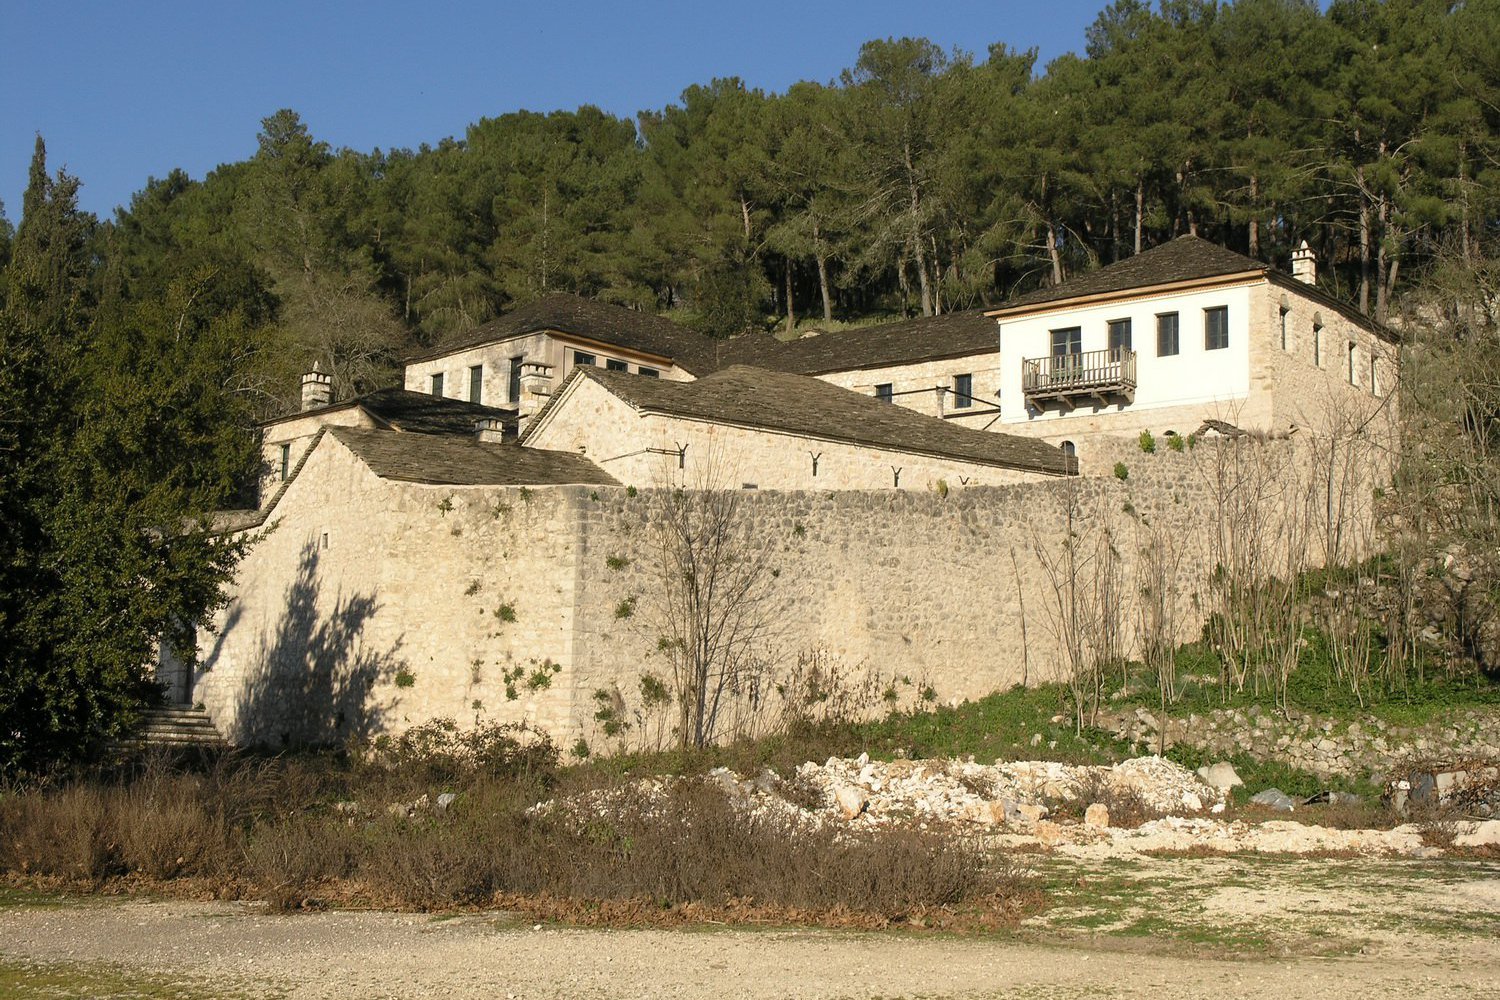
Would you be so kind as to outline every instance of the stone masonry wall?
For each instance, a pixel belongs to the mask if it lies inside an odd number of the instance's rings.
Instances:
[[[446,487],[382,481],[331,435],[325,437],[273,512],[274,520],[245,558],[217,635],[204,636],[196,695],[225,734],[238,742],[275,745],[343,740],[353,735],[395,731],[439,717],[473,721],[525,721],[549,730],[565,748],[579,738],[601,745],[598,694],[617,701],[625,719],[639,707],[641,675],[670,676],[659,650],[661,567],[654,542],[663,492],[637,487]],[[767,607],[776,630],[763,652],[781,674],[803,657],[817,653],[855,680],[877,676],[911,698],[928,686],[940,702],[976,697],[1014,684],[1059,679],[1065,663],[1058,625],[1067,538],[1078,555],[1077,593],[1093,593],[1106,543],[1118,571],[1108,603],[1126,653],[1138,642],[1141,589],[1155,552],[1174,551],[1178,563],[1170,585],[1178,642],[1198,635],[1209,604],[1204,581],[1215,556],[1216,471],[1229,461],[1297,462],[1298,443],[1205,441],[1190,450],[1143,454],[1132,441],[1119,444],[1126,474],[932,490],[737,490],[736,545],[768,555]],[[1284,538],[1273,511],[1264,528],[1271,545]]]
[[[574,551],[580,488],[433,487],[379,479],[333,437],[324,437],[241,564],[230,602],[219,615],[217,634],[202,635],[195,695],[225,735],[239,743],[272,745],[337,742],[359,734],[398,730],[439,717],[530,722],[550,729],[567,727],[571,709],[562,679],[573,663]]]
[[[785,669],[800,655],[823,654],[852,677],[909,678],[914,689],[929,685],[942,703],[976,697],[1011,685],[1060,679],[1065,662],[1057,624],[1062,543],[1071,530],[1081,561],[1076,588],[1086,593],[1100,580],[1093,566],[1107,527],[1119,570],[1111,603],[1125,651],[1135,652],[1142,618],[1140,595],[1152,554],[1165,547],[1180,555],[1170,585],[1179,643],[1198,636],[1209,606],[1206,578],[1216,556],[1212,519],[1221,468],[1230,455],[1253,450],[1275,461],[1296,461],[1296,445],[1283,441],[1238,443],[1204,441],[1191,451],[1144,454],[1134,442],[1122,443],[1118,454],[1129,460],[1124,481],[1111,476],[935,492],[877,491],[800,492],[746,491],[739,495],[740,546],[770,553],[769,606],[781,627],[766,653]],[[594,743],[604,738],[591,719],[601,693],[634,712],[643,673],[667,680],[670,664],[656,647],[660,629],[659,568],[654,528],[662,498],[654,491],[607,490],[582,509],[574,687],[575,733]],[[1278,507],[1264,525],[1268,545],[1293,536],[1282,530]]]

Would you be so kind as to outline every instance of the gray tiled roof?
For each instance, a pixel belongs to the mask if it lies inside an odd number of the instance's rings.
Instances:
[[[263,422],[261,426],[358,407],[366,412],[379,423],[397,430],[423,434],[467,435],[473,432],[480,417],[499,418],[508,433],[515,433],[517,418],[516,409],[492,407],[400,388],[392,387],[378,390],[325,407],[297,412]]]
[[[801,374],[814,374],[908,364],[999,351],[997,322],[980,311],[973,310],[829,332],[784,343],[765,335],[749,335],[726,341],[721,354],[725,364],[745,364],[768,369]]]
[[[1035,439],[968,428],[806,376],[736,365],[691,382],[676,382],[590,368],[575,369],[566,382],[589,377],[636,408],[683,417],[786,432],[884,449],[1057,475],[1076,472],[1076,463],[1055,447]],[[565,393],[560,389],[542,412],[557,406]],[[532,424],[541,424],[542,414]]]
[[[1265,272],[1271,269],[1269,265],[1195,236],[1186,235],[1107,266],[1071,278],[1056,286],[1021,295],[991,310],[992,314],[1005,312],[1018,307],[1038,305],[1183,281],[1189,281],[1255,271]]]
[[[623,348],[672,359],[680,366],[696,373],[715,368],[719,343],[660,316],[570,294],[555,293],[523,305],[478,327],[445,339],[432,349],[410,358],[409,363],[426,360],[529,333],[553,331],[617,345]]]
[[[524,448],[513,442],[491,444],[454,437],[407,434],[392,431],[334,427],[327,430],[360,458],[376,475],[386,479],[437,485],[618,485],[616,480],[586,458],[576,454]]]

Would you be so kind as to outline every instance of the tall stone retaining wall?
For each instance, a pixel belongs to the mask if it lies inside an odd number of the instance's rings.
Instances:
[[[672,492],[620,487],[444,487],[381,480],[335,439],[324,439],[245,560],[216,635],[204,636],[195,693],[225,734],[238,742],[283,745],[400,730],[435,718],[528,723],[546,729],[564,745],[644,739],[642,677],[672,678],[662,649],[663,573],[658,526]],[[1111,623],[1120,652],[1131,655],[1139,646],[1146,590],[1166,591],[1175,641],[1199,635],[1208,610],[1207,573],[1224,552],[1225,467],[1306,466],[1296,442],[1202,442],[1192,449],[1144,454],[1132,441],[1120,444],[1123,475],[940,490],[794,491],[736,490],[730,543],[745,555],[765,554],[764,606],[769,627],[754,649],[764,667],[761,710],[799,660],[815,659],[878,692],[950,702],[1014,685],[1059,679],[1066,670],[1069,617]],[[1268,548],[1308,544],[1309,536],[1284,530],[1293,494],[1268,492],[1254,534]],[[1366,518],[1368,504],[1338,504],[1344,517]],[[1170,576],[1152,577],[1164,551],[1172,555]],[[609,720],[642,724],[606,735]],[[658,710],[657,735],[671,724]]]

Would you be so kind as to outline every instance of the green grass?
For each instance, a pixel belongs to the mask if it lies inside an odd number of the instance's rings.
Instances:
[[[0,995],[10,1000],[90,1000],[103,997],[119,1000],[201,1000],[249,996],[246,991],[229,988],[220,980],[206,982],[171,978],[99,964],[39,963],[0,959]],[[257,991],[257,996],[267,996],[263,991]]]
[[[1328,636],[1312,627],[1305,632],[1306,643],[1288,682],[1287,700],[1294,709],[1346,722],[1369,716],[1400,726],[1420,726],[1458,710],[1500,708],[1500,686],[1474,672],[1453,678],[1436,665],[1426,670],[1424,682],[1411,678],[1404,687],[1388,690],[1371,684],[1358,695],[1333,671],[1328,650]],[[1219,684],[1219,658],[1202,642],[1181,646],[1176,653],[1179,699],[1170,706],[1171,715],[1203,714],[1222,708],[1244,709],[1258,706],[1266,710],[1274,703],[1274,694],[1269,688],[1248,686],[1242,691],[1225,691]],[[1119,705],[1159,708],[1157,689],[1141,664],[1131,664],[1127,669],[1133,683]]]

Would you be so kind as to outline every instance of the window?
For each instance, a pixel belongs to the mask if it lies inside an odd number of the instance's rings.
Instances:
[[[1118,359],[1122,351],[1130,351],[1132,347],[1132,322],[1129,318],[1108,321],[1108,347],[1113,357]]]
[[[889,403],[893,403],[893,385],[889,383],[875,385],[875,397],[879,402]]]
[[[574,351],[574,366],[596,366],[596,356],[590,353]]]
[[[431,374],[431,395],[442,397],[444,390],[444,375],[441,373]]]
[[[1377,379],[1378,367],[1378,359],[1372,351],[1369,361],[1369,384],[1371,395],[1379,395]]]
[[[628,372],[628,364],[624,361],[613,359],[606,359],[606,368],[611,371]]]
[[[1320,320],[1315,316],[1313,324],[1313,360],[1315,366],[1321,367],[1322,361],[1322,350],[1321,339],[1322,325]]]
[[[1081,328],[1077,327],[1057,329],[1051,331],[1052,358],[1060,358],[1070,355],[1077,355],[1081,353]]]
[[[1350,385],[1357,385],[1356,361],[1357,347],[1356,342],[1350,340],[1347,344],[1347,377]]]
[[[1173,356],[1179,354],[1179,317],[1176,312],[1159,314],[1156,318],[1157,330],[1157,357]]]
[[[290,443],[285,443],[280,446],[280,479],[283,481],[288,480],[290,468]]]
[[[523,362],[523,356],[514,356],[510,360],[508,387],[508,401],[512,403],[519,402],[521,394],[521,374]]]
[[[1066,440],[1060,443],[1060,449],[1065,456],[1071,458],[1076,458],[1076,451],[1075,442]]]
[[[638,366],[637,373],[646,377],[655,378],[659,378],[659,371],[656,369],[643,366]]]
[[[1226,306],[1205,308],[1204,313],[1205,350],[1217,350],[1227,348],[1229,344],[1228,321],[1228,311]]]
[[[954,403],[954,408],[966,408],[971,407],[973,402],[972,393],[972,374],[965,373],[954,376],[953,394],[955,398]]]
[[[469,368],[469,400],[473,403],[482,403],[483,365],[474,365]]]
[[[1290,311],[1289,307],[1284,301],[1279,310],[1280,340],[1281,349],[1284,351],[1288,350],[1288,316]]]

